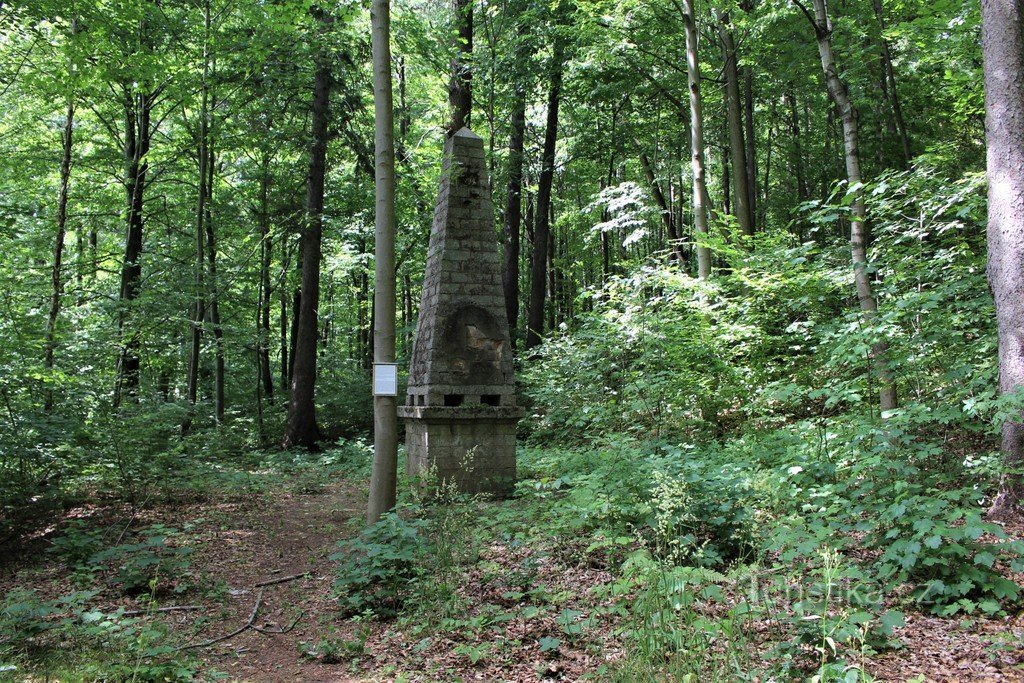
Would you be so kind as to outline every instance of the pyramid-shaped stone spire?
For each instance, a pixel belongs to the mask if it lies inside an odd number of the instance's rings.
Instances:
[[[440,185],[431,235],[416,336],[409,374],[409,394],[412,405],[512,405],[514,397],[512,359],[490,189],[485,163],[483,140],[466,127],[447,140]]]

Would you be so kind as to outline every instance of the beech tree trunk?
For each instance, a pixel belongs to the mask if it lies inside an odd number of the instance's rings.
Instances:
[[[273,240],[270,234],[269,195],[270,174],[269,169],[269,153],[263,159],[260,190],[260,214],[259,218],[261,241],[260,264],[260,290],[258,306],[258,358],[262,393],[272,404],[274,393],[274,384],[270,363],[270,336],[271,298],[273,294],[270,275],[273,251]]]
[[[1024,0],[981,0],[984,62],[988,189],[988,277],[995,304],[997,318],[1000,392],[1005,396],[1024,389],[1024,84]],[[1001,479],[1000,490],[989,512],[993,518],[1005,518],[1017,510],[1024,494],[1024,414],[1019,414],[1002,424],[1002,452],[1005,472]]]
[[[866,211],[860,186],[862,179],[860,167],[858,113],[851,101],[846,83],[841,78],[833,56],[831,41],[831,26],[824,0],[813,0],[814,13],[813,17],[801,6],[815,31],[821,61],[829,94],[839,111],[842,124],[848,191],[852,193],[850,224],[850,240],[856,290],[864,320],[870,326],[877,314],[877,302],[873,294],[866,253]],[[882,411],[893,410],[898,406],[894,378],[888,364],[888,343],[880,341],[871,346],[876,376],[879,387],[879,403]]]
[[[206,267],[205,258],[206,235],[204,226],[209,176],[207,166],[209,162],[208,146],[209,140],[209,90],[208,86],[209,66],[208,44],[211,21],[209,2],[205,2],[205,26],[198,137],[198,193],[195,217],[196,258],[195,263],[195,289],[192,316],[192,326],[187,369],[186,396],[190,406],[181,426],[181,434],[187,434],[190,429],[194,415],[194,408],[197,401],[201,344],[206,307],[205,271]]]
[[[546,272],[550,227],[550,214],[551,194],[554,172],[558,122],[558,114],[561,97],[564,52],[563,37],[556,36],[553,50],[547,114],[535,213],[535,223],[531,264],[531,283],[528,326],[524,347],[529,350],[539,345],[544,331],[545,305],[547,283]]]
[[[375,118],[375,226],[374,363],[391,363],[395,362],[396,340],[395,320],[396,300],[395,235],[395,168],[393,102],[391,68],[389,0],[374,0],[371,9]],[[394,507],[396,498],[398,430],[395,396],[374,396],[374,456],[371,477],[367,517],[368,525],[377,522],[382,514]]]
[[[735,44],[730,26],[728,13],[717,12],[718,30],[723,49],[729,156],[732,170],[733,209],[741,231],[745,235],[750,236],[754,235],[754,222],[750,206],[749,171],[747,164],[742,115],[743,106],[739,85],[739,74]],[[726,193],[729,188],[723,188]]]
[[[701,95],[700,90],[700,71],[698,57],[698,38],[695,20],[693,0],[683,0],[684,10],[683,18],[685,27],[688,83],[690,110],[691,163],[693,176],[693,214],[697,245],[698,278],[707,279],[711,274],[711,255],[710,248],[699,243],[709,235],[708,216],[708,196],[705,171],[705,157]]]
[[[311,127],[312,142],[307,183],[306,214],[301,237],[301,292],[298,304],[292,315],[297,318],[294,335],[289,410],[282,444],[283,448],[303,447],[312,450],[316,449],[321,434],[317,425],[314,399],[317,365],[319,283],[327,144],[328,140],[329,98],[332,81],[328,55],[320,53],[316,58]]]
[[[219,283],[217,273],[216,255],[217,251],[215,235],[212,219],[212,195],[214,164],[213,144],[209,144],[207,171],[208,175],[206,184],[207,198],[205,207],[206,215],[204,220],[206,237],[206,251],[208,270],[209,301],[208,314],[214,338],[214,397],[215,419],[218,423],[223,420],[225,411],[225,363],[223,333],[219,309]]]
[[[65,115],[65,124],[62,137],[62,157],[60,169],[60,185],[57,210],[57,220],[51,277],[51,296],[44,341],[44,366],[48,373],[53,370],[56,344],[56,327],[61,305],[61,299],[63,292],[63,283],[62,264],[67,222],[67,212],[72,162],[73,125],[75,110],[74,95],[69,95]],[[44,395],[44,411],[51,412],[53,408],[53,390],[48,386]]]

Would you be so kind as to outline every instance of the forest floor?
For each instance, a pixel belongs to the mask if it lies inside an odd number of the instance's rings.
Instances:
[[[22,585],[51,598],[75,591],[68,567],[44,550],[71,520],[86,518],[114,530],[162,525],[184,531],[172,541],[192,547],[188,571],[192,586],[175,596],[175,579],[153,594],[159,607],[185,606],[191,609],[151,613],[141,618],[160,621],[176,648],[186,647],[198,679],[260,682],[447,681],[642,680],[625,675],[606,676],[627,654],[621,628],[626,617],[607,608],[615,599],[608,590],[618,578],[586,545],[570,539],[542,553],[506,538],[483,544],[477,562],[467,568],[458,588],[462,614],[420,614],[414,619],[383,620],[342,614],[334,593],[338,539],[355,536],[362,526],[366,486],[353,480],[281,482],[259,493],[146,506],[134,513],[122,506],[72,508],[55,524],[0,554],[0,595]],[[897,633],[903,647],[866,658],[863,668],[879,681],[1024,681],[1024,619],[1019,615],[990,619],[945,619],[911,613]],[[146,609],[146,596],[130,597],[107,587],[93,599],[99,611]],[[747,647],[755,659],[772,644],[772,624],[751,622]],[[509,592],[510,578],[530,563],[530,581],[543,590],[541,599]],[[1024,537],[1024,526],[1010,529],[1015,538]],[[23,675],[10,680],[43,680]],[[773,680],[755,675],[744,680]]]

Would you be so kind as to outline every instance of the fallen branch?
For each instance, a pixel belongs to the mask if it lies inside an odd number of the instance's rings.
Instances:
[[[254,584],[255,587],[260,587],[260,588],[288,582],[308,577],[309,572],[303,572],[303,573],[286,576],[273,579],[270,579]]]
[[[264,627],[252,626],[253,630],[266,635],[272,635],[285,634],[293,630],[299,620],[306,613],[300,612],[287,627],[279,629],[269,628]]]
[[[224,641],[239,635],[249,629],[253,628],[257,614],[262,602],[263,593],[263,589],[261,586],[251,613],[247,622],[242,626],[228,634],[197,643],[183,646],[177,649],[180,651],[190,649],[203,648]]]
[[[126,611],[122,615],[127,617],[144,615],[152,613],[157,613],[183,611],[193,611],[201,609],[201,607],[196,605],[185,605],[181,606],[170,606],[154,609],[142,610],[144,609]]]

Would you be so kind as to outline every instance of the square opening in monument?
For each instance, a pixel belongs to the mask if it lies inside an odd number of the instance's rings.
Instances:
[[[497,394],[483,394],[480,398],[482,404],[490,406],[500,406],[501,400],[501,396]]]
[[[463,394],[445,394],[443,400],[444,406],[449,407],[461,406],[465,398]]]

